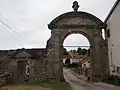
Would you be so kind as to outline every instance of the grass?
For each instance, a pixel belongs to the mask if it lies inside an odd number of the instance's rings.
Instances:
[[[48,83],[25,83],[27,84],[22,84],[26,86],[26,85],[29,86],[39,86],[47,88],[45,87],[49,88],[52,88],[52,90],[71,90],[71,88],[69,84],[67,83],[56,84]]]
[[[71,90],[71,86],[67,83],[56,84],[46,83],[23,83],[25,84],[13,85],[8,85],[1,88],[0,89],[1,90]]]

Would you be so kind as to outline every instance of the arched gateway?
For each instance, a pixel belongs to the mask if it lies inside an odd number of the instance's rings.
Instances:
[[[56,82],[58,82],[64,79],[63,75],[62,58],[63,46],[63,42],[67,36],[71,34],[78,33],[83,35],[89,40],[90,44],[90,52],[92,63],[92,75],[91,73],[92,80],[100,80],[101,78],[104,74],[108,74],[108,61],[107,46],[106,39],[105,41],[102,37],[102,29],[104,29],[104,23],[98,18],[91,14],[85,12],[77,11],[77,10],[79,6],[77,2],[75,2],[74,1],[73,6],[74,11],[72,12],[65,13],[59,16],[52,21],[48,26],[48,27],[51,31],[51,36],[49,40],[47,42],[47,49],[49,54],[49,62],[53,63],[51,68],[54,70],[54,74],[56,78]],[[52,53],[51,51],[52,49]]]

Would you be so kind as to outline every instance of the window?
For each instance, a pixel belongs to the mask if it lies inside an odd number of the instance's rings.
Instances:
[[[111,68],[112,66],[112,73],[115,73],[115,66],[112,65]]]
[[[116,69],[118,75],[119,73],[120,75],[120,67],[117,67],[117,71]]]
[[[107,29],[107,37],[110,37],[110,31],[111,30]]]

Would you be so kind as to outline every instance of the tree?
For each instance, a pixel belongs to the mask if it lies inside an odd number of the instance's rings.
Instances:
[[[88,54],[87,53],[87,49],[82,49],[81,51],[82,55]]]
[[[78,52],[74,49],[73,52],[74,53]]]
[[[64,50],[63,51],[63,55],[69,55],[69,54],[65,48],[63,48]]]
[[[78,47],[77,52],[79,55],[84,55],[88,53],[88,50],[84,48],[83,49],[79,48]]]
[[[81,52],[82,48],[81,50],[80,46],[77,50],[77,52],[80,56]]]
[[[88,54],[90,57],[90,49],[88,49]]]

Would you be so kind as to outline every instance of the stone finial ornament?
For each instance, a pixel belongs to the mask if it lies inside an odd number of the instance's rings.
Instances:
[[[72,8],[73,8],[76,13],[77,11],[79,7],[79,6],[77,1],[74,1],[73,4]]]

